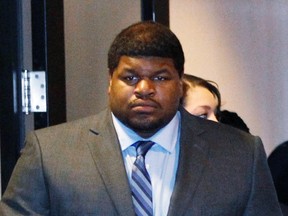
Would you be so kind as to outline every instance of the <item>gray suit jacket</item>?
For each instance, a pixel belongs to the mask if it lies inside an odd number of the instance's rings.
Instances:
[[[12,177],[0,205],[0,215],[70,215],[103,215],[107,216],[114,215],[132,216],[134,214],[129,185],[117,136],[112,121],[110,111],[106,110],[97,115],[72,122],[35,131],[28,135],[26,145],[16,166]],[[172,196],[168,215],[219,216],[232,216],[236,215],[257,216],[277,216],[281,214],[266,160],[266,156],[260,139],[230,127],[195,117],[180,108],[182,117],[181,126],[180,155],[175,187]]]

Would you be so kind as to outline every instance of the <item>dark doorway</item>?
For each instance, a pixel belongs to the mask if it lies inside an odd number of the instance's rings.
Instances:
[[[23,65],[23,57],[26,53],[23,49],[23,33],[24,25],[31,25],[32,31],[32,52],[33,70],[42,70],[46,72],[46,78],[47,112],[41,113],[29,114],[34,116],[33,128],[37,129],[64,122],[66,121],[65,75],[64,31],[63,4],[63,0],[50,1],[42,0],[31,0],[31,11],[23,11],[23,5],[26,1],[8,0],[0,0],[0,66],[0,105],[1,157],[1,192],[5,190],[12,172],[24,144],[25,134],[29,131],[25,131],[25,113],[22,112],[22,94],[21,81],[22,71],[25,69]],[[31,13],[31,23],[23,23],[23,13]]]
[[[29,114],[33,116],[33,125],[29,128],[37,129],[61,123],[66,121],[66,104],[65,81],[64,23],[64,13],[63,0],[47,1],[49,0],[33,0],[29,1],[7,0],[0,0],[0,71],[0,132],[1,138],[0,142],[1,148],[1,183],[2,193],[6,188],[13,169],[19,156],[20,152],[24,145],[25,136],[29,130],[27,130],[27,119],[25,115],[22,111],[22,102],[21,75],[24,68],[23,63],[23,57],[25,57],[25,51],[23,51],[23,25],[28,24],[23,21],[23,13],[31,13],[31,22],[27,25],[31,25],[32,39],[32,63],[34,71],[39,70],[46,72],[46,80],[47,112]],[[153,20],[169,26],[169,2],[166,0],[154,0],[148,1],[142,0],[142,20]],[[30,6],[29,11],[23,11],[23,4],[29,2]]]
[[[169,1],[167,0],[142,0],[141,4],[142,10],[141,8],[142,12],[141,16],[143,21],[148,20],[152,20],[160,23],[165,25],[169,27]]]

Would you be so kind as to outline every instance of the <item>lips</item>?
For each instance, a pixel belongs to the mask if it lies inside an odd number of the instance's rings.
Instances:
[[[156,103],[152,101],[147,101],[143,102],[135,102],[131,105],[131,109],[137,112],[146,113],[150,113],[154,111],[156,111],[154,110],[158,108],[157,103]]]

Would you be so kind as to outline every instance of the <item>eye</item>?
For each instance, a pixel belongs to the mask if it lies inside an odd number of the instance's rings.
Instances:
[[[206,114],[202,114],[200,115],[196,115],[199,117],[205,119],[207,119],[208,115]]]
[[[167,80],[167,78],[163,76],[157,76],[153,78],[155,81],[163,81]]]
[[[123,78],[126,80],[129,81],[139,80],[138,79],[136,76],[127,76]]]
[[[126,84],[130,85],[134,85],[139,81],[139,77],[132,75],[126,75],[128,76],[123,76],[122,79]]]

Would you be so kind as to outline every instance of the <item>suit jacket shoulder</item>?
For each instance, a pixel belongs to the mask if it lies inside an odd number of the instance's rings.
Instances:
[[[171,200],[171,206],[175,207],[170,209],[169,215],[201,215],[277,215],[281,215],[279,206],[270,173],[267,164],[266,155],[260,138],[227,126],[193,116],[185,111],[180,109],[181,113],[181,131],[179,164],[177,174],[175,188]]]
[[[106,110],[97,115],[85,118],[32,132],[27,137],[26,145],[16,166],[13,175],[1,202],[0,207],[1,215],[21,215],[25,214],[34,215],[123,215],[134,215],[130,190],[119,144],[111,119],[111,114],[109,110]]]

